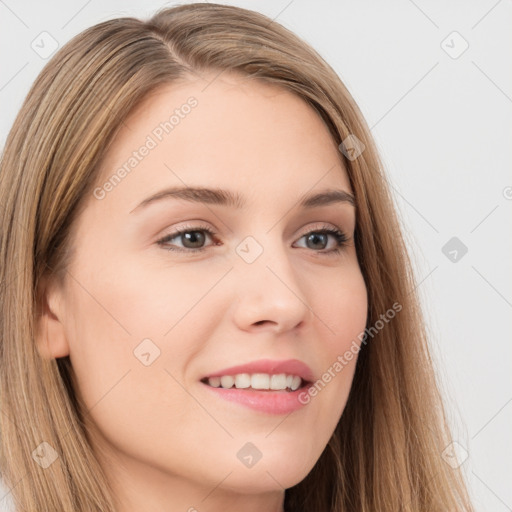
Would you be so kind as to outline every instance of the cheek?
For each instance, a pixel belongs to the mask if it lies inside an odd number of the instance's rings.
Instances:
[[[169,333],[184,320],[188,313],[197,305],[208,290],[218,279],[218,273],[206,272],[199,273],[171,265],[167,267],[160,262],[158,266],[149,261],[142,261],[138,258],[125,256],[117,258],[113,257],[107,262],[88,262],[81,273],[76,272],[78,283],[73,287],[74,301],[72,314],[77,324],[75,330],[80,337],[85,332],[93,345],[98,344],[100,340],[108,339],[108,349],[126,351],[127,347],[135,348],[137,343],[147,338],[158,340],[169,339]],[[87,267],[91,267],[91,272],[87,274]]]
[[[362,275],[358,266],[354,266],[350,271],[342,272],[338,283],[330,284],[327,293],[321,294],[315,294],[316,299],[312,308],[317,312],[319,329],[323,333],[322,339],[321,362],[319,366],[320,376],[313,388],[304,399],[316,403],[318,413],[327,429],[333,429],[342,413],[349,395],[362,338],[366,326],[367,316],[367,289]]]
[[[196,283],[193,275],[170,270],[166,273],[168,280],[150,278],[147,272],[134,272],[131,266],[111,265],[90,276],[74,274],[83,286],[74,286],[68,313],[74,318],[67,333],[70,344],[70,356],[80,394],[93,421],[92,433],[99,444],[105,439],[111,445],[122,451],[134,453],[139,459],[160,460],[163,449],[169,453],[176,449],[174,439],[183,439],[182,424],[195,424],[203,412],[178,383],[184,382],[184,374],[192,353],[197,349],[193,343],[202,336],[194,335],[189,318],[196,319],[194,306],[209,287],[208,283]]]
[[[364,279],[358,266],[355,265],[341,272],[339,278],[329,280],[329,284],[323,288],[328,291],[322,294],[318,292],[313,295],[315,299],[313,308],[320,320],[324,323],[327,334],[325,338],[325,353],[331,355],[338,354],[349,346],[354,339],[359,343],[358,336],[365,328],[367,317],[368,300],[366,287]]]
[[[111,410],[104,415],[121,418],[128,411],[133,411],[134,418],[130,423],[146,419],[167,403],[175,411],[182,411],[187,397],[176,381],[183,382],[188,363],[200,349],[210,326],[201,299],[219,278],[219,273],[204,273],[185,272],[176,267],[158,271],[149,264],[142,265],[140,261],[111,257],[108,262],[91,260],[76,266],[68,310],[71,321],[66,334],[70,345],[70,357],[77,378],[80,391],[88,408],[95,407],[93,416],[98,416],[98,421],[103,421],[100,412],[103,408],[95,405],[101,400],[101,404],[110,404]]]

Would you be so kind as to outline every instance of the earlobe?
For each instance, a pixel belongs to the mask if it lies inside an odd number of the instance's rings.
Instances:
[[[69,346],[66,335],[64,323],[64,311],[61,305],[63,304],[60,290],[55,287],[46,287],[38,300],[38,309],[35,330],[35,340],[38,352],[45,359],[52,359],[62,357],[69,355]]]

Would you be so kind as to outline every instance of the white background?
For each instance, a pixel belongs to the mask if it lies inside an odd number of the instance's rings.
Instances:
[[[512,275],[510,261],[512,245],[512,175],[511,170],[512,122],[512,2],[508,0],[462,1],[390,0],[386,2],[342,1],[271,0],[224,2],[260,11],[303,37],[332,65],[351,92],[366,117],[384,160],[416,267],[417,278],[451,422],[459,456],[469,455],[463,464],[477,511],[505,512],[512,509],[512,448],[510,440],[512,421],[511,351]],[[149,17],[155,10],[167,4],[161,1],[124,0],[54,1],[37,2],[1,0],[0,9],[0,148],[29,88],[46,61],[30,47],[45,30],[62,46],[75,34],[96,23],[119,16]],[[469,249],[453,263],[441,250],[455,236]],[[0,510],[8,510],[9,494],[0,503]],[[470,47],[454,59],[463,48],[464,40]],[[0,489],[0,500],[9,490]]]

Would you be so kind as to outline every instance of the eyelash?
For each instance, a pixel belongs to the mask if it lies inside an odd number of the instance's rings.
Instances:
[[[173,233],[166,235],[157,241],[157,244],[170,251],[186,253],[196,253],[205,251],[208,247],[203,247],[194,249],[188,248],[178,248],[165,245],[170,241],[186,233],[193,232],[198,232],[205,231],[213,239],[217,234],[206,226],[200,225],[196,226],[185,226],[181,229]],[[331,234],[335,238],[338,244],[336,248],[325,251],[313,251],[329,256],[337,256],[347,244],[348,238],[344,232],[338,229],[327,226],[321,228],[310,231],[301,236],[300,239],[313,233]]]

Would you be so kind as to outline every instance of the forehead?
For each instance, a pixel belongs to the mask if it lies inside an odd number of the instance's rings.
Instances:
[[[164,86],[153,92],[126,118],[103,162],[98,186],[112,180],[114,190],[109,196],[124,196],[130,205],[144,194],[157,191],[162,185],[209,186],[241,191],[245,195],[264,194],[268,199],[281,197],[284,192],[291,196],[298,196],[315,187],[322,188],[337,186],[350,192],[350,184],[337,147],[326,125],[316,111],[301,98],[279,86],[229,73],[210,75],[203,79],[193,78]],[[122,174],[121,180],[115,178],[115,174]]]

